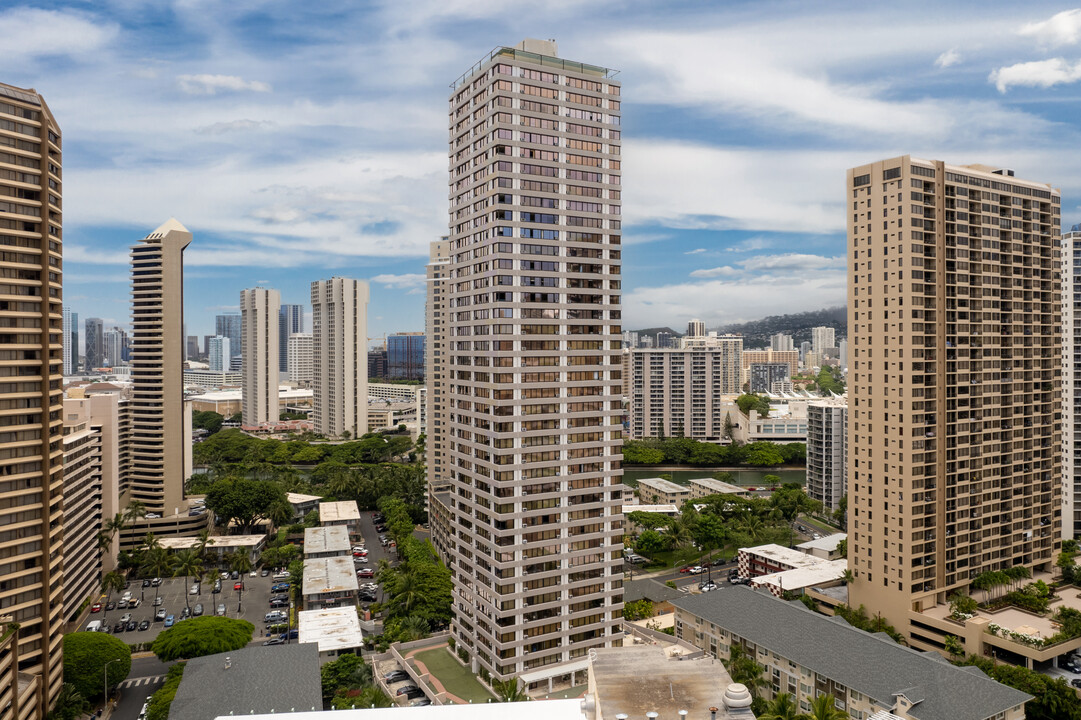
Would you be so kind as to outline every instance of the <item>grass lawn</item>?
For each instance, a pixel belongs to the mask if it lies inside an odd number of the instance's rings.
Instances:
[[[485,703],[494,698],[474,676],[467,667],[463,667],[456,659],[451,656],[447,648],[439,647],[434,649],[420,652],[413,656],[417,660],[423,663],[430,673],[441,682],[446,690],[465,701],[471,701],[475,703]]]
[[[684,565],[695,564],[699,564],[698,560],[706,557],[708,553],[703,553],[697,549],[691,548],[686,550],[672,551],[664,551],[655,553],[650,562],[642,569],[647,572],[652,572],[670,568],[680,567]],[[720,555],[715,550],[715,557]]]
[[[545,695],[546,699],[571,699],[581,697],[587,690],[589,686],[582,685]]]
[[[818,519],[807,516],[800,516],[799,521],[804,522],[823,531],[828,534],[832,534],[842,532],[839,528],[830,525]]]

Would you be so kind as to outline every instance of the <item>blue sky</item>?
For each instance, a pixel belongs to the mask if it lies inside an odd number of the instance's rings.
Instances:
[[[429,242],[447,231],[446,101],[449,83],[496,45],[513,45],[526,36],[557,39],[562,56],[622,70],[624,150],[624,327],[683,326],[693,316],[709,326],[844,303],[844,170],[862,162],[907,153],[961,164],[978,162],[1016,169],[1016,175],[1062,188],[1064,223],[1081,220],[1078,103],[1081,98],[1081,9],[1043,3],[613,2],[606,0],[388,0],[381,2],[254,0],[90,0],[1,6],[0,81],[40,90],[61,122],[65,146],[65,301],[82,316],[128,324],[127,247],[173,215],[196,234],[187,254],[186,316],[190,335],[212,333],[214,314],[236,308],[239,290],[262,283],[280,289],[284,302],[307,303],[310,281],[336,274],[370,280],[369,335],[423,329],[423,272]]]

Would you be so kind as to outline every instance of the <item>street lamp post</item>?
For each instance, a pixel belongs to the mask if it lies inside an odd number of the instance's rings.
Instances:
[[[122,658],[115,658],[107,662],[104,667],[104,692],[105,702],[108,703],[108,684],[107,680],[108,666],[114,662],[118,661]]]

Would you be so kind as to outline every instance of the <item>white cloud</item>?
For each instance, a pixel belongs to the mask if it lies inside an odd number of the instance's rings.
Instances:
[[[1072,9],[1057,13],[1049,19],[1044,21],[1024,24],[1019,31],[1020,35],[1036,38],[1041,44],[1053,47],[1076,44],[1081,38],[1081,9]]]
[[[739,275],[740,271],[735,268],[728,266],[722,266],[708,269],[698,269],[691,272],[690,276],[696,278],[705,278],[728,277]]]
[[[246,81],[242,78],[237,76],[205,74],[181,75],[177,77],[178,82],[182,91],[189,94],[200,95],[214,95],[220,91],[233,92],[251,91],[256,92],[270,92],[271,86],[265,82],[257,81]]]
[[[845,268],[847,259],[843,257],[827,257],[815,255],[792,253],[775,255],[762,255],[749,258],[740,263],[744,269],[753,271],[762,270],[797,270],[818,270],[832,268]]]
[[[950,67],[960,62],[962,58],[959,52],[953,48],[944,52],[937,57],[934,63],[936,67],[943,69]]]
[[[426,274],[415,273],[417,274],[383,274],[377,275],[371,278],[372,282],[396,289],[411,289],[424,288],[426,281]]]
[[[708,251],[704,248],[696,248],[696,249],[684,252],[685,255],[689,255],[705,253]]]
[[[1071,64],[1060,57],[1046,60],[1021,63],[997,69],[990,74],[989,81],[995,84],[1000,93],[1005,93],[1012,86],[1024,86],[1048,88],[1055,85],[1072,83],[1081,80],[1081,61]]]
[[[274,127],[275,124],[271,121],[259,121],[247,119],[243,119],[233,121],[212,123],[213,124],[197,128],[194,132],[205,135],[219,135],[231,132],[259,130]]]
[[[65,55],[80,56],[97,51],[109,44],[117,35],[119,30],[116,24],[109,22],[98,22],[91,15],[69,10],[48,10],[25,7],[16,7],[0,13],[0,36],[4,39],[0,46],[0,61],[15,63],[34,58]],[[47,33],[47,40],[43,41],[42,31]]]
[[[746,239],[726,249],[731,252],[751,252],[764,249],[772,245],[773,241],[768,238],[760,236],[754,236]]]

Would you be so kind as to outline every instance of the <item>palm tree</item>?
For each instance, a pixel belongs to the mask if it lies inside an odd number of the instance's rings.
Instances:
[[[172,568],[174,561],[173,556],[164,548],[155,542],[153,546],[149,547],[146,553],[144,565],[144,569],[150,572],[157,578],[166,577],[172,575]],[[155,588],[155,603],[160,595],[160,584]]]
[[[811,713],[801,716],[807,720],[848,720],[849,717],[847,713],[836,708],[834,695],[828,694],[822,694],[815,698],[811,703]]]
[[[409,616],[402,619],[399,628],[399,635],[404,643],[427,638],[430,634],[430,626],[427,620],[418,616]]]
[[[773,698],[768,705],[766,713],[758,716],[759,720],[798,720],[801,716],[797,705],[790,694],[786,693],[781,693]]]
[[[388,604],[394,613],[403,616],[409,616],[411,612],[421,601],[420,585],[415,571],[406,569],[395,574],[393,582],[387,583],[386,591],[391,598]]]
[[[855,580],[855,576],[852,570],[846,568],[841,578],[844,584],[852,584]]]
[[[180,552],[176,554],[174,571],[176,576],[184,576],[188,581],[185,585],[190,584],[190,578],[193,576],[201,576],[203,568],[202,557],[192,548]],[[185,599],[186,606],[190,609],[190,593],[185,592]]]
[[[493,680],[492,685],[498,696],[501,702],[517,702],[528,701],[531,699],[525,691],[524,686],[520,686],[517,678],[512,678],[505,681],[497,680]]]
[[[108,603],[111,602],[111,592],[123,590],[126,581],[124,577],[120,572],[112,571],[103,575],[101,589],[107,595],[105,608],[103,610],[103,622],[107,614]]]
[[[764,524],[760,517],[746,513],[740,522],[741,529],[753,540],[758,540],[761,536],[764,530]]]
[[[70,683],[63,683],[56,699],[54,709],[47,717],[51,720],[67,720],[81,717],[90,711],[91,707],[88,701],[76,690],[74,685]]]
[[[290,523],[293,518],[293,507],[287,502],[278,502],[270,508],[268,515],[273,527],[275,528],[284,526]]]

